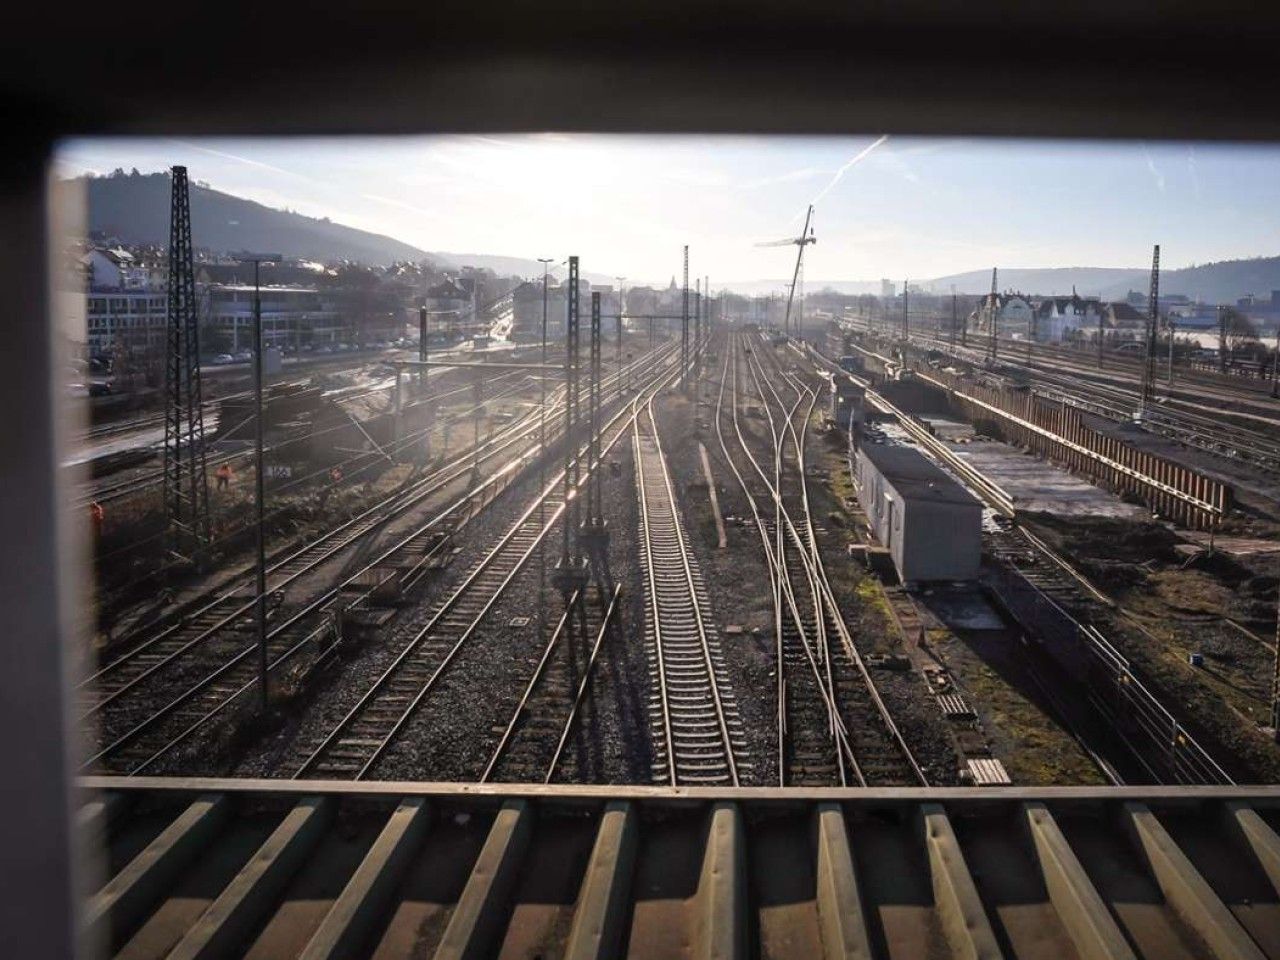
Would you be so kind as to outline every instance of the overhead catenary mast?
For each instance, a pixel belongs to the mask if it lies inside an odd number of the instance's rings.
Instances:
[[[997,268],[993,267],[991,289],[988,302],[989,314],[989,349],[988,356],[991,361],[996,361],[998,353],[998,348],[997,344],[999,331],[998,321],[999,317],[999,310],[997,280]]]
[[[172,167],[171,218],[168,257],[168,292],[166,360],[166,405],[163,468],[167,547],[176,556],[199,561],[210,541],[211,535],[199,359],[199,336],[193,260],[189,189],[186,166]]]
[[[1158,330],[1159,268],[1160,248],[1158,244],[1153,247],[1153,258],[1150,282],[1148,315],[1145,332],[1144,356],[1138,414],[1140,418],[1150,403],[1154,401],[1156,369],[1157,336]]]

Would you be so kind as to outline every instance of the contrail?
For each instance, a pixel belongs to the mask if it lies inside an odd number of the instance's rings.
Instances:
[[[832,189],[836,186],[848,170],[871,154],[875,150],[889,139],[888,134],[884,134],[841,166],[828,183],[810,202],[815,205]]]
[[[1161,194],[1165,194],[1165,179],[1155,164],[1149,152],[1145,143],[1142,143],[1142,150],[1146,165],[1149,172],[1155,180],[1158,190]]]

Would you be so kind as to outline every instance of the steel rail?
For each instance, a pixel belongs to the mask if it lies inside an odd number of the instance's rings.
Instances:
[[[544,675],[553,654],[560,641],[571,618],[583,601],[582,590],[577,588],[570,596],[550,638],[545,645],[541,656],[528,683],[489,760],[479,778],[480,783],[488,783],[492,774],[514,736],[517,727],[524,716],[534,692]]]
[[[911,770],[912,775],[922,784],[927,784],[927,779],[902,735],[888,707],[884,702],[865,662],[854,644],[824,570],[819,577],[817,569],[813,571],[813,579],[821,593],[829,615],[840,636],[842,647],[855,666],[872,701],[877,713],[887,732]],[[804,545],[788,513],[784,511],[784,517],[791,535],[801,551],[801,561],[807,566],[813,561],[805,552]],[[796,352],[799,356],[812,362],[810,356]]]
[[[407,490],[397,491],[354,517],[325,532],[317,539],[271,564],[268,575],[286,570],[285,576],[269,585],[270,592],[281,590],[394,517],[418,504],[471,472],[477,456],[484,462],[506,453],[531,435],[538,425],[531,414],[529,420],[520,422],[502,434],[485,441],[479,448],[465,450],[432,474],[416,482]],[[196,619],[231,604],[236,606],[202,631],[91,706],[80,716],[83,720],[228,626],[254,606],[254,596],[238,601],[237,595],[252,574],[246,573],[235,578],[238,582],[151,638],[133,647],[124,655],[110,662],[78,684],[79,689],[100,685],[102,681],[133,663]]]
[[[477,503],[517,472],[523,462],[515,461],[477,487],[473,488],[434,517],[357,572],[323,593],[285,621],[272,627],[267,638],[270,644],[306,618],[319,612],[347,588],[415,540],[434,530],[455,514]],[[249,644],[159,709],[154,711],[128,731],[86,761],[83,767],[88,768],[125,749],[160,722],[180,709],[257,652],[257,645]],[[202,723],[202,719],[131,772],[136,773],[170,750]],[[258,682],[256,676],[204,716],[204,720],[216,714],[244,691]],[[298,652],[302,644],[296,644],[283,656],[274,661],[268,669],[274,669]],[[375,585],[365,590],[364,597],[373,591]],[[423,557],[424,564],[431,557]]]
[[[557,624],[515,710],[479,779],[480,784],[490,782],[494,773],[503,761],[508,759],[510,746],[520,735],[523,729],[522,724],[530,714],[532,701],[539,686],[545,678],[554,653],[574,613],[587,603],[581,591],[575,591]],[[542,777],[542,782],[549,783],[558,765],[560,757],[591,679],[599,650],[611,624],[621,586],[617,583],[610,597],[574,695],[568,702],[568,713],[559,725],[560,729],[553,754]],[[571,637],[562,642],[572,643]]]
[[[488,612],[565,510],[566,504],[558,500],[550,512],[541,511],[562,484],[565,470],[557,472],[499,541],[460,585],[456,587],[425,625],[408,643],[359,700],[308,755],[293,776],[294,780],[306,777],[342,739],[347,730],[354,724],[431,636],[433,630],[462,599],[485,571],[494,564],[502,550],[513,542],[521,530],[537,514],[542,513],[528,546],[517,556],[515,564],[483,601],[480,612],[472,618],[405,707],[401,709],[389,728],[379,736],[371,751],[361,760],[353,778],[362,779],[382,757],[389,746],[418,709]],[[632,413],[620,410],[600,430],[607,431],[622,418],[627,420],[605,447],[605,453],[612,449],[636,417],[632,400]],[[670,372],[660,371],[648,388],[655,392],[671,378]],[[575,454],[580,461],[586,455],[587,445],[581,443]],[[588,474],[579,478],[576,493],[591,479]]]
[[[655,656],[659,669],[659,692],[668,761],[667,777],[673,786],[692,779],[687,773],[682,779],[681,766],[686,768],[699,761],[722,762],[732,785],[739,784],[737,765],[716,670],[709,644],[708,631],[691,566],[668,467],[663,453],[651,397],[643,406],[650,423],[650,432],[642,435],[639,416],[633,420],[633,434],[642,517],[643,551],[646,578],[649,589],[649,619],[655,642]],[[709,698],[722,756],[694,753],[681,757],[672,715],[672,682],[666,661],[674,638],[664,637],[664,620],[673,601],[678,609],[686,603],[693,614],[694,637],[703,673],[702,683]],[[679,567],[679,586],[669,590],[665,576],[660,577],[655,560],[658,539],[654,511],[660,508],[669,513],[670,532],[662,549],[673,552]],[[645,474],[648,469],[656,474],[656,491]],[[652,451],[647,451],[642,440],[651,441]]]
[[[548,784],[552,781],[590,683],[602,644],[613,619],[621,589],[621,584],[616,584],[598,631],[582,677],[580,681],[553,756],[543,781]]]
[[[1080,620],[1028,579],[1016,564],[1009,563],[1026,584],[1075,627],[1088,652],[1111,669],[1119,687],[1136,709],[1144,731],[1155,745],[1168,744],[1173,751],[1173,770],[1179,762],[1202,783],[1231,783],[1231,778],[1186,728],[1132,671],[1130,661],[1119,652],[1111,641],[1094,626]],[[1078,588],[1083,586],[1093,602],[1100,602],[1104,609],[1115,608],[1115,604],[1103,595],[1081,574],[1017,521],[1010,512],[1010,528],[1056,569],[1069,578],[1067,582]],[[926,448],[950,468],[958,470],[962,467],[975,473],[983,481],[982,475],[950,452],[935,438],[925,434],[933,444]],[[991,484],[982,483],[971,486],[985,502],[1004,512],[1003,506],[987,489]],[[818,350],[812,355],[833,371],[841,370],[837,364]],[[1131,748],[1137,761],[1150,768],[1141,751]],[[1185,745],[1184,751],[1175,749],[1179,744]]]
[[[534,456],[527,454],[508,464],[478,487],[469,491],[433,519],[401,540],[363,568],[317,598],[271,631],[267,640],[273,641],[294,627],[305,618],[320,611],[348,587],[447,519],[475,503],[487,504],[484,498],[495,487],[504,487]],[[201,680],[86,761],[87,768],[124,749],[159,722],[179,709],[253,654],[257,648],[249,645]],[[130,773],[138,773],[170,751],[257,683],[256,677],[225,698]],[[301,651],[317,633],[312,632],[288,649],[269,665],[269,671],[276,669]],[[377,588],[374,584],[346,608],[355,608]],[[663,350],[663,360],[669,361],[673,352],[669,347]],[[421,569],[431,557],[424,557],[415,569]],[[622,416],[620,411],[610,423]]]
[[[785,754],[787,733],[786,712],[787,701],[785,660],[783,654],[783,610],[784,602],[803,640],[802,622],[793,588],[782,586],[786,576],[777,546],[770,543],[765,523],[759,512],[755,497],[729,451],[722,428],[724,391],[731,360],[736,360],[737,341],[731,339],[717,403],[717,433],[722,453],[743,492],[754,518],[769,572],[774,600],[775,657],[779,665],[777,680],[777,733],[779,756],[779,785],[786,786]],[[865,780],[848,739],[847,729],[832,699],[828,695],[826,703],[837,762],[843,784],[848,781],[843,771],[846,761],[860,785],[865,785]],[[763,481],[763,471],[750,450],[737,417],[737,362],[732,366],[733,400],[730,405],[731,418],[739,444]],[[817,666],[808,647],[803,644],[811,668],[818,682]],[[781,541],[782,522],[775,520],[775,539]]]
[[[465,449],[429,476],[418,480],[410,489],[397,491],[357,516],[328,531],[318,539],[272,564],[268,574],[287,569],[287,576],[270,586],[272,592],[283,589],[362,537],[375,531],[382,525],[465,476],[479,462],[488,462],[532,436],[538,425],[538,413],[534,410],[523,419],[510,425],[475,448]],[[255,598],[249,597],[236,604],[236,594],[246,583],[240,582],[215,597],[97,671],[78,685],[82,689],[95,685],[142,656],[151,656],[150,651],[198,618],[211,615],[230,604],[235,606],[202,631],[91,706],[82,716],[83,720],[231,624],[252,606]],[[558,411],[551,421],[553,428],[563,416]],[[245,573],[236,578],[246,581],[251,574]]]

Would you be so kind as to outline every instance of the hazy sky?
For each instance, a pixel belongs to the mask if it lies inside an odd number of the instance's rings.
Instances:
[[[1084,144],[915,138],[661,137],[545,134],[354,139],[83,140],[64,142],[59,151],[59,173],[106,172],[118,167],[150,172],[185,163],[192,178],[236,195],[396,237],[424,249],[527,257],[581,255],[584,271],[626,275],[633,281],[665,281],[680,270],[680,246],[690,244],[692,273],[726,281],[789,277],[795,247],[757,248],[756,242],[798,235],[806,206],[814,201],[817,244],[806,253],[807,280],[923,279],[996,265],[1003,267],[1096,266],[1144,267],[1157,241],[1166,267],[1280,252],[1280,147],[1123,143]]]

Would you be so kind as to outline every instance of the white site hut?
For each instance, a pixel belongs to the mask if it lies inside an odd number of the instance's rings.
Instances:
[[[866,444],[859,449],[857,459],[858,493],[874,534],[889,553],[902,582],[971,580],[978,576],[981,554],[981,502],[914,448],[887,444]]]

